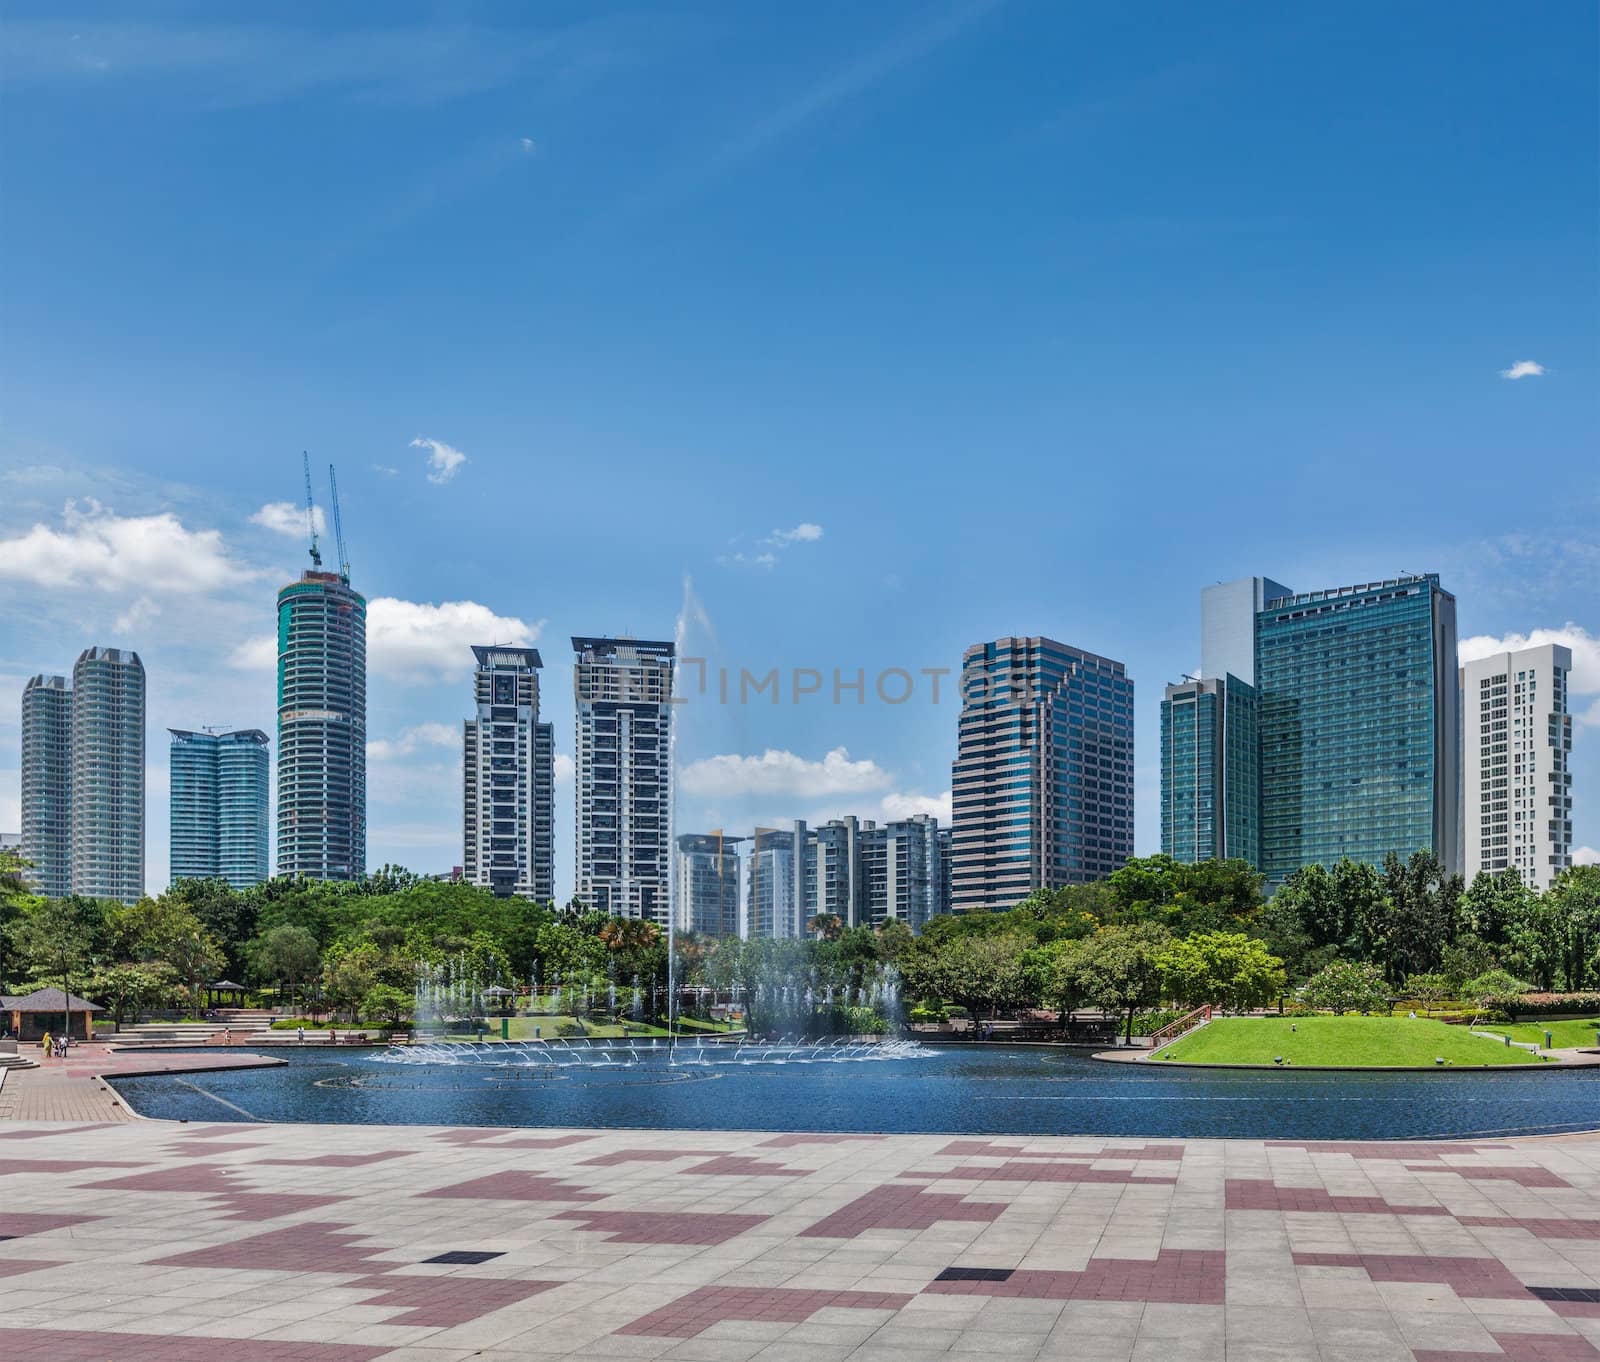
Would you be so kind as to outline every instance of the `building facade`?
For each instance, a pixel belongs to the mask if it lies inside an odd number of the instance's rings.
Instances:
[[[1573,659],[1568,647],[1546,645],[1477,659],[1460,668],[1463,723],[1463,797],[1465,873],[1469,880],[1481,871],[1517,870],[1524,883],[1544,891],[1572,860],[1572,776],[1569,768],[1572,734],[1567,685]]]
[[[270,737],[258,729],[222,731],[170,729],[170,876],[173,881],[184,878],[223,878],[235,889],[248,889],[269,877]]]
[[[919,934],[938,912],[942,878],[940,832],[936,817],[921,814],[879,825],[867,821],[861,831],[861,901],[853,925],[877,927],[895,919]]]
[[[1121,663],[1042,637],[1008,637],[968,648],[963,659],[957,757],[953,768],[952,911],[1008,910],[1034,890],[1103,879],[1133,855],[1133,685]]]
[[[1311,863],[1331,864],[1344,857],[1379,865],[1390,851],[1400,855],[1431,848],[1450,872],[1462,869],[1459,756],[1461,735],[1455,601],[1433,574],[1296,594],[1269,601],[1256,615],[1256,676],[1260,710],[1261,857],[1256,866],[1273,885]]]
[[[671,913],[671,854],[669,845],[672,792],[672,697],[675,645],[671,642],[595,637],[573,637],[576,716],[576,896],[584,905],[618,916],[652,921],[666,931]]]
[[[752,938],[781,939],[799,939],[807,934],[806,846],[809,832],[804,821],[796,821],[788,831],[757,827],[751,840],[746,880],[748,935]]]
[[[739,844],[746,839],[715,832],[703,834],[686,834],[676,837],[677,858],[678,929],[715,937],[736,938],[740,937],[740,865]]]
[[[366,602],[343,574],[311,570],[278,593],[278,774],[277,873],[339,882],[363,877],[366,858]]]
[[[1161,852],[1188,863],[1215,858],[1238,857],[1256,866],[1260,857],[1259,709],[1255,688],[1231,673],[1222,678],[1197,679],[1166,687],[1161,708]]]
[[[71,713],[71,891],[78,895],[134,903],[144,894],[146,693],[144,668],[137,652],[93,646],[80,655],[73,669]]]
[[[72,692],[66,676],[36,675],[25,684],[22,701],[21,744],[21,856],[32,865],[25,873],[28,882],[39,894],[57,898],[71,893],[71,772]]]
[[[475,717],[465,721],[463,775],[464,879],[501,897],[517,896],[545,903],[554,899],[553,804],[554,725],[539,720],[541,656],[535,648],[473,646]]]

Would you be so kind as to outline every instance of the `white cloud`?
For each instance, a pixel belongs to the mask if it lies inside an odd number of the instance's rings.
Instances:
[[[410,447],[429,449],[427,481],[441,486],[452,480],[460,469],[469,460],[463,452],[441,441],[420,436],[409,443]]]
[[[1600,692],[1600,636],[1590,634],[1584,627],[1570,622],[1560,629],[1535,629],[1525,635],[1513,633],[1504,636],[1480,635],[1461,640],[1458,646],[1458,657],[1463,663],[1507,652],[1553,644],[1570,648],[1573,666],[1568,678],[1569,706],[1580,724],[1600,726],[1600,700],[1582,712],[1569,697]]]
[[[1502,378],[1510,380],[1517,380],[1532,376],[1542,376],[1545,372],[1544,366],[1537,362],[1530,360],[1523,360],[1513,363],[1509,368],[1499,371]]]
[[[230,668],[248,671],[275,671],[277,664],[277,640],[273,634],[255,636],[237,645],[229,654],[227,664]]]
[[[290,502],[273,502],[264,505],[249,518],[250,522],[277,534],[302,540],[306,534],[306,516],[304,507]],[[327,531],[323,508],[317,505],[313,510],[313,521],[316,533],[320,535]]]
[[[367,621],[367,649],[370,671],[395,681],[419,684],[462,679],[472,667],[470,646],[495,643],[527,647],[538,639],[545,621],[530,624],[516,617],[500,617],[488,607],[472,601],[443,602],[437,605],[382,597],[369,601]]]
[[[534,138],[523,137],[519,139],[519,144],[524,154],[533,155],[537,153],[538,149],[538,145]]]
[[[1600,850],[1587,846],[1582,846],[1573,850],[1572,859],[1574,865],[1600,865]]]
[[[134,633],[146,627],[153,619],[161,614],[161,607],[147,595],[141,595],[138,599],[117,617],[113,625],[114,632],[124,635]]]
[[[722,555],[716,560],[721,564],[754,567],[765,570],[770,570],[776,565],[777,555],[771,552],[748,555],[741,551],[730,555]]]
[[[461,744],[463,737],[462,730],[440,722],[426,722],[404,729],[397,738],[369,740],[365,748],[369,760],[377,762],[394,760],[411,755],[423,747],[453,747]]]
[[[92,498],[65,503],[59,530],[38,522],[23,535],[0,541],[0,578],[26,581],[38,586],[118,591],[131,588],[160,593],[204,592],[247,581],[261,575],[231,560],[218,530],[188,530],[172,512],[136,517],[121,517]]]
[[[553,760],[553,779],[556,784],[565,784],[573,779],[575,772],[575,764],[572,757],[563,753],[556,753]]]
[[[870,759],[852,762],[846,749],[841,747],[829,751],[820,761],[807,759],[786,750],[768,749],[760,755],[721,754],[688,764],[681,772],[681,788],[689,794],[707,797],[751,795],[784,795],[802,800],[878,791],[891,784],[890,774]]]
[[[772,547],[783,548],[791,546],[797,543],[814,542],[823,538],[823,526],[809,522],[803,522],[788,530],[775,529],[761,542]]]
[[[398,476],[400,470],[393,466],[374,463],[369,466],[372,471],[388,477]]]
[[[952,822],[952,792],[948,790],[942,794],[933,796],[894,792],[884,796],[880,805],[884,818],[893,820],[904,819],[920,814],[928,814],[937,818],[941,826],[949,826]]]

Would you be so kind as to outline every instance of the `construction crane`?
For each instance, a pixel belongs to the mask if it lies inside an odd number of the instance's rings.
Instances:
[[[330,462],[329,469],[331,503],[339,571],[342,579],[347,585],[350,578],[350,568],[342,532],[342,521],[337,487],[335,467]]]
[[[310,556],[315,568],[321,569],[321,557],[319,547],[308,452],[303,451],[303,460],[305,491],[306,525],[310,543]]]

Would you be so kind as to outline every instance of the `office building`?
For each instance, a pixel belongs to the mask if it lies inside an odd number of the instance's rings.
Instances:
[[[1010,637],[969,647],[963,659],[957,757],[953,768],[952,905],[955,912],[1010,909],[1034,890],[1104,879],[1133,855],[1133,686],[1122,663],[1041,637]]]
[[[1161,796],[1160,827],[1162,852],[1186,863],[1216,858],[1240,858],[1255,866],[1260,860],[1259,724],[1256,689],[1231,672],[1220,678],[1195,679],[1166,687],[1161,706]]]
[[[234,889],[248,889],[269,877],[270,737],[259,729],[224,731],[170,729],[170,878],[224,878]]]
[[[714,937],[740,937],[740,867],[739,844],[746,839],[715,831],[703,834],[685,834],[677,837],[677,880],[678,910],[677,929]]]
[[[1268,602],[1294,595],[1290,588],[1267,577],[1253,576],[1202,588],[1201,677],[1220,681],[1231,674],[1250,687],[1256,686],[1256,619]]]
[[[935,915],[945,915],[952,912],[953,896],[952,876],[953,854],[953,830],[948,827],[941,827],[938,831],[939,869],[937,899],[935,909]]]
[[[21,857],[32,864],[25,872],[26,881],[38,894],[59,898],[71,893],[71,688],[65,676],[38,675],[29,680],[23,690],[21,732]]]
[[[474,675],[475,718],[465,720],[463,773],[464,877],[468,882],[491,890],[498,897],[518,896],[546,903],[554,898],[553,837],[553,725],[539,720],[541,656],[536,649],[494,645],[472,647],[477,666]]]
[[[74,666],[72,682],[71,763],[71,889],[75,895],[134,903],[144,894],[145,830],[145,671],[137,653],[117,648],[86,648]]]
[[[1568,765],[1573,733],[1566,686],[1573,659],[1568,647],[1546,645],[1477,659],[1460,668],[1463,723],[1463,793],[1465,873],[1469,881],[1480,871],[1517,870],[1524,883],[1544,891],[1571,861],[1572,776]]]
[[[282,875],[337,881],[359,880],[366,872],[366,600],[350,587],[348,575],[312,569],[278,592],[278,777],[277,872]]]
[[[1344,857],[1380,865],[1390,851],[1404,857],[1431,848],[1449,871],[1460,871],[1460,720],[1455,598],[1440,587],[1437,575],[1422,575],[1291,595],[1269,601],[1256,617],[1256,675],[1260,712],[1261,870],[1273,885],[1311,863],[1331,864]]]
[[[576,896],[586,906],[619,916],[650,921],[667,930],[671,905],[669,828],[672,796],[671,734],[674,643],[623,638],[573,637],[576,716]]]

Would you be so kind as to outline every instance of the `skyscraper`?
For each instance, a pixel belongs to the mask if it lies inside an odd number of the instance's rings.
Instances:
[[[614,915],[653,921],[665,931],[671,910],[669,829],[672,795],[672,696],[675,644],[622,638],[575,637],[574,691],[576,712],[576,896],[585,905]]]
[[[1480,871],[1517,870],[1524,883],[1545,890],[1560,871],[1571,864],[1572,796],[1568,757],[1572,743],[1572,723],[1568,707],[1567,680],[1572,664],[1571,650],[1556,644],[1491,655],[1466,664],[1460,671],[1464,727],[1463,766],[1465,841],[1465,872],[1469,880]]]
[[[257,728],[223,732],[170,729],[170,876],[173,881],[183,878],[223,878],[236,889],[246,889],[264,881],[269,875],[268,822],[270,795],[269,736]]]
[[[807,831],[804,821],[797,821],[787,830],[756,827],[752,840],[746,881],[748,933],[751,938],[798,939],[806,934],[807,906],[805,875]]]
[[[348,575],[313,569],[278,592],[278,874],[325,880],[355,880],[364,876],[366,853],[366,600],[349,586]]]
[[[677,928],[681,931],[692,931],[711,936],[737,938],[740,934],[740,861],[738,847],[744,838],[713,832],[704,834],[684,834],[677,837],[678,859],[677,886],[679,900]]]
[[[939,909],[941,866],[940,830],[934,816],[919,814],[882,825],[867,821],[860,832],[862,892],[860,906],[850,924],[876,927],[895,919],[919,934]]]
[[[539,721],[539,671],[543,664],[537,649],[495,645],[473,647],[476,717],[465,721],[463,777],[464,875],[467,882],[490,889],[499,897],[515,896],[546,902],[554,898],[553,845],[553,724]]]
[[[1310,863],[1330,864],[1344,857],[1377,864],[1391,851],[1400,855],[1431,848],[1449,871],[1461,870],[1459,750],[1461,737],[1455,599],[1440,587],[1437,575],[1422,575],[1292,595],[1269,601],[1256,617],[1256,676],[1260,708],[1261,782],[1261,858],[1257,866],[1274,885]]]
[[[73,670],[71,713],[71,795],[70,881],[73,894],[135,903],[144,893],[145,777],[145,671],[137,652],[92,646],[80,655]]]
[[[23,691],[21,734],[21,856],[32,865],[25,873],[28,881],[42,896],[61,897],[71,893],[71,689],[65,676],[39,675],[28,681]]]
[[[1009,909],[1033,890],[1103,879],[1133,855],[1133,685],[1121,663],[1041,637],[1006,638],[968,648],[963,659],[957,758],[953,767],[952,904],[954,912]]]
[[[1256,866],[1260,856],[1259,719],[1256,689],[1230,672],[1221,678],[1194,679],[1166,687],[1161,707],[1161,851],[1184,863],[1235,856]]]

